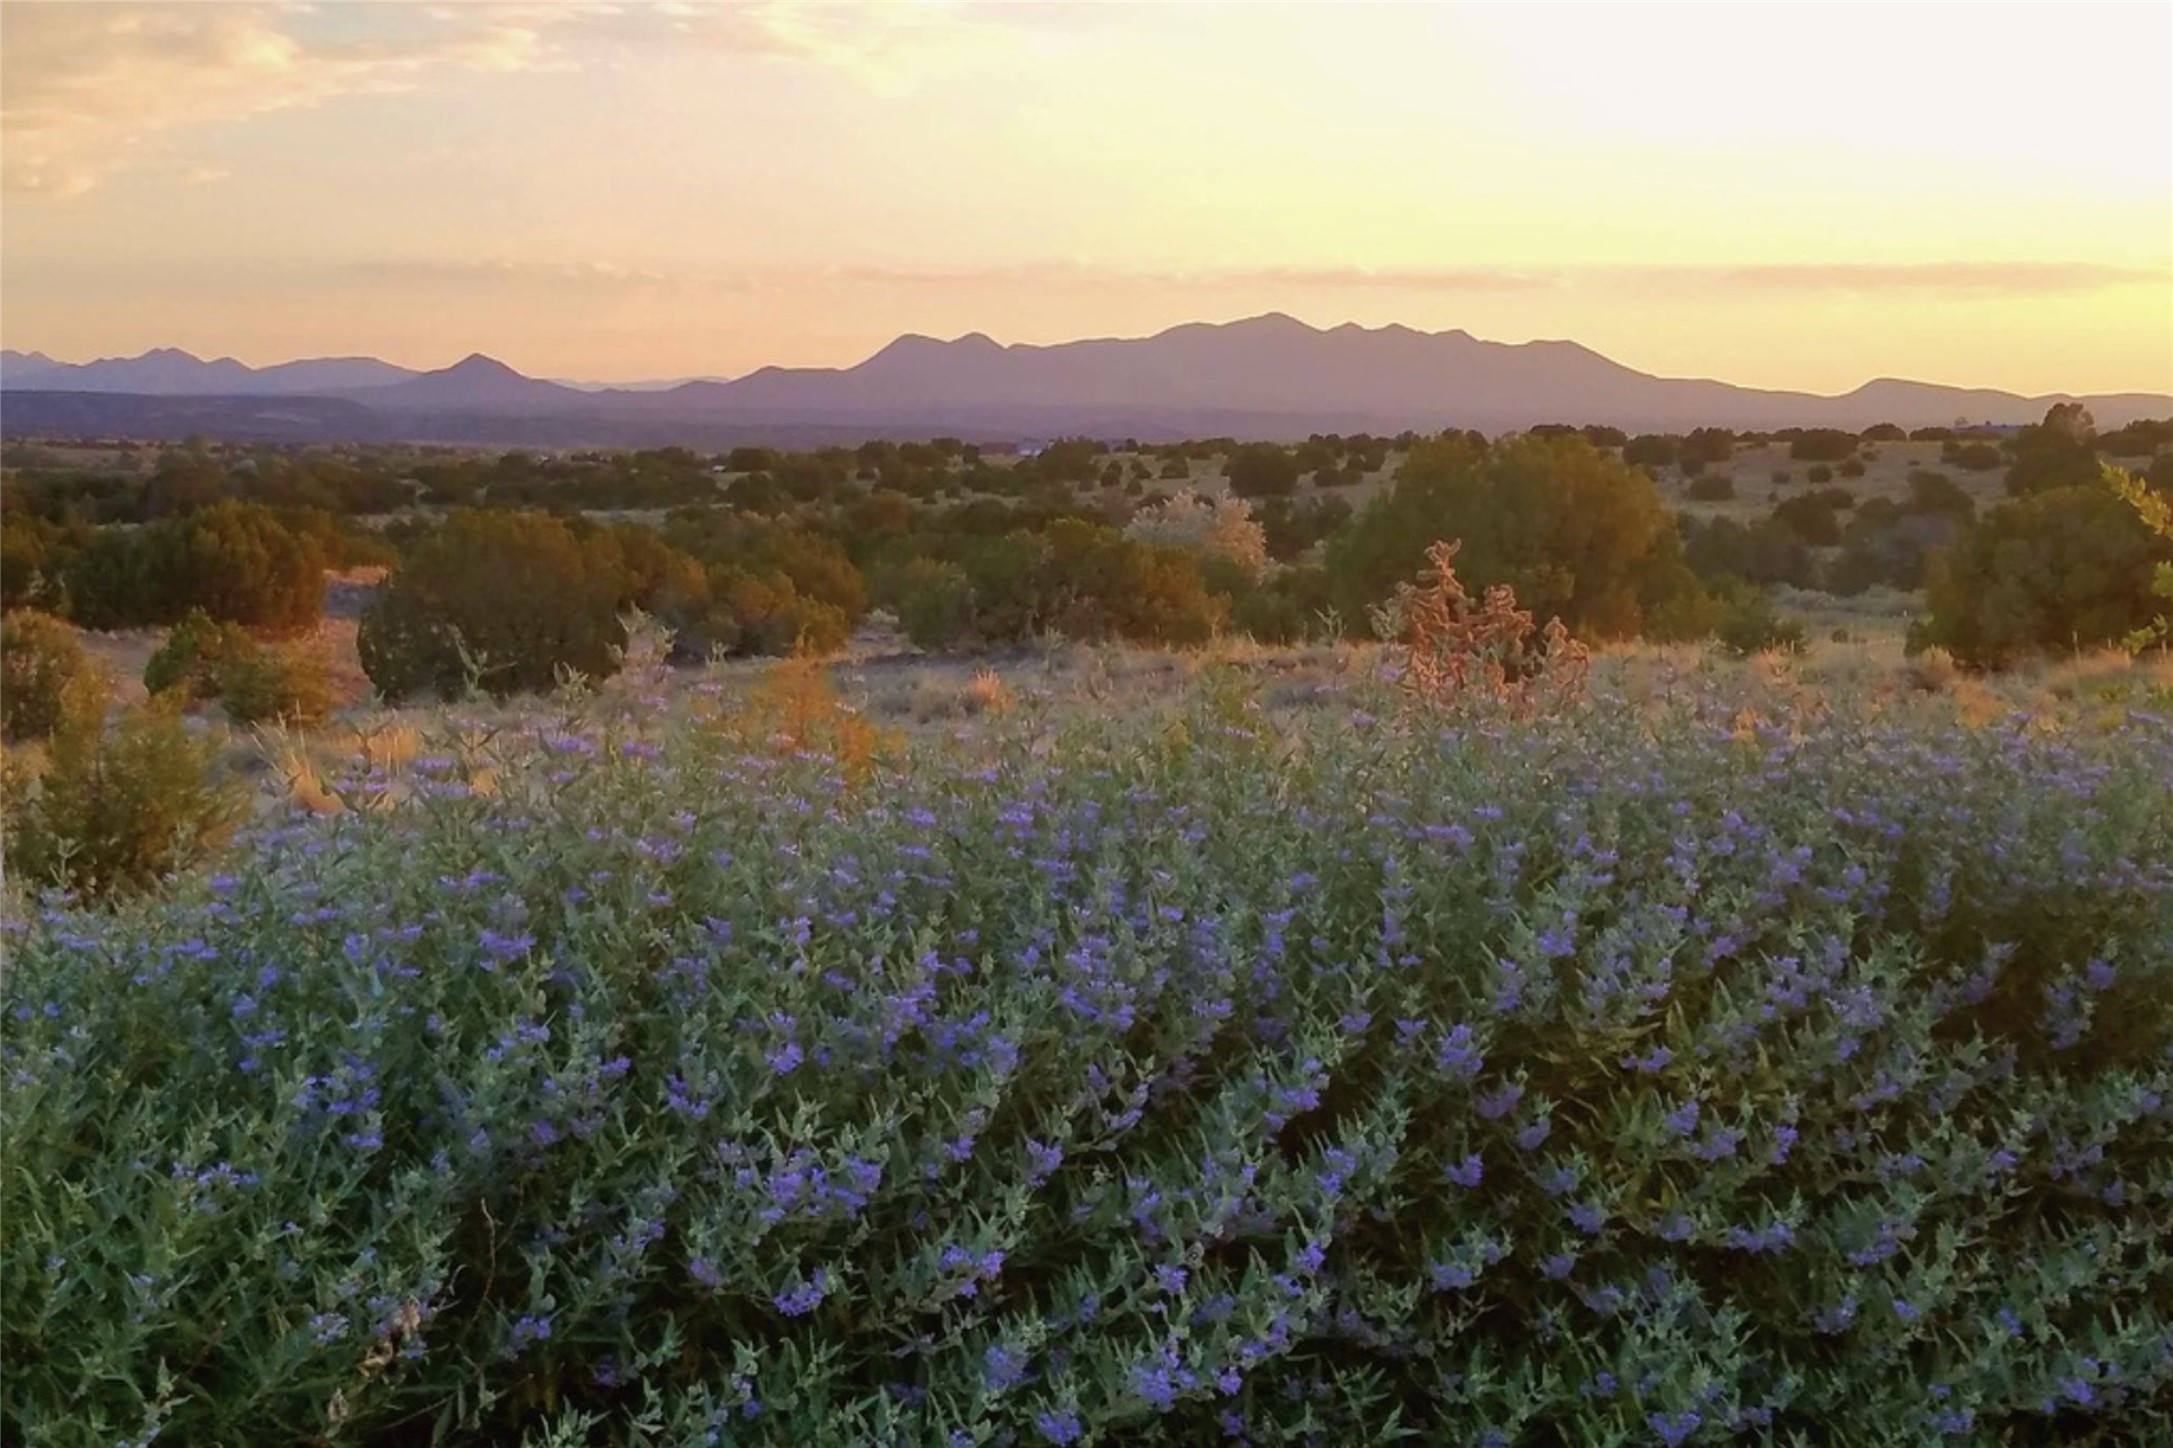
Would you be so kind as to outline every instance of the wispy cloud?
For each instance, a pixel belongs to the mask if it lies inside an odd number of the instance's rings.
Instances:
[[[1132,267],[1073,261],[1047,261],[968,268],[845,266],[819,273],[836,282],[967,290],[1012,287],[1075,289],[1102,287],[1264,292],[1397,292],[1411,294],[1510,294],[1605,288],[1616,291],[1802,295],[1822,293],[1968,297],[2057,295],[2173,282],[2173,271],[2096,263],[2053,261],[2002,262],[1697,264],[1674,266],[1396,266]]]
[[[427,255],[353,257],[321,261],[269,256],[229,259],[211,271],[243,289],[374,290],[387,294],[479,291],[552,295],[672,295],[684,298],[754,294],[923,293],[965,306],[1006,293],[1054,295],[1151,294],[1243,297],[1244,304],[1271,307],[1387,293],[1411,297],[1575,297],[1589,293],[1673,299],[1888,295],[1923,301],[2045,297],[2131,287],[2173,287],[2173,271],[2088,262],[1865,264],[1806,263],[1532,267],[1482,266],[1140,266],[1076,259],[1045,259],[977,265],[926,266],[871,263],[690,266],[654,257],[557,258],[510,255],[471,257]],[[184,177],[202,185],[225,179],[223,171],[207,170]],[[200,289],[214,278],[191,272],[187,284]],[[85,275],[103,275],[106,262],[87,261]]]
[[[430,258],[365,259],[338,265],[334,280],[369,285],[468,288],[483,286],[530,287],[600,291],[684,289],[696,279],[605,261],[548,261],[493,258],[470,260]],[[707,289],[717,288],[717,278],[704,277],[698,280]]]
[[[1472,266],[1468,267],[1391,267],[1269,268],[1228,274],[1234,283],[1325,290],[1377,290],[1419,293],[1524,292],[1552,290],[1564,284],[1561,275],[1537,271]]]
[[[0,6],[0,134],[6,140],[0,186],[17,193],[78,196],[118,169],[157,154],[178,134],[207,125],[315,106],[346,96],[398,94],[462,72],[506,72],[582,65],[620,48],[667,46],[749,58],[808,62],[844,70],[879,90],[908,89],[1001,43],[1003,27],[956,6],[916,3],[842,5],[748,4],[474,3],[318,7],[293,3],[69,3],[65,0],[9,0]]]
[[[1685,277],[1739,289],[1796,294],[1824,292],[1871,294],[2045,295],[2084,292],[2142,284],[2166,285],[2168,271],[2079,262],[2019,261],[2015,262],[1943,262],[1908,264],[1845,263],[1837,264],[1776,264],[1690,269]]]
[[[1384,290],[1414,292],[1525,292],[1551,289],[1564,283],[1560,275],[1495,267],[1169,267],[1112,265],[1083,261],[1036,261],[965,268],[853,265],[823,269],[818,275],[832,281],[887,286],[976,290],[1007,287],[1073,289],[1117,287],[1207,291],[1276,289],[1307,290]]]
[[[40,2],[0,5],[0,132],[7,142],[0,182],[8,191],[73,195],[88,190],[114,168],[156,153],[164,136],[186,128],[315,105],[343,95],[392,92],[411,88],[433,71],[445,68],[515,70],[539,58],[537,33],[480,5],[426,17],[381,38],[310,37],[294,24],[305,12],[282,5],[69,4]]]

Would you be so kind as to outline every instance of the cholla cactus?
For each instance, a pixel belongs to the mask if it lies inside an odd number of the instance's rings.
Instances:
[[[1210,499],[1183,489],[1163,503],[1139,511],[1125,529],[1127,536],[1146,542],[1195,550],[1236,564],[1256,574],[1267,565],[1265,530],[1243,501],[1233,498]]]
[[[1505,704],[1521,716],[1560,709],[1582,694],[1590,655],[1557,618],[1536,629],[1532,613],[1518,607],[1513,590],[1504,584],[1487,588],[1475,605],[1452,566],[1461,541],[1436,541],[1426,550],[1429,567],[1418,584],[1399,584],[1394,600],[1373,614],[1377,633],[1404,648],[1403,687],[1410,696],[1431,708],[1474,699]]]

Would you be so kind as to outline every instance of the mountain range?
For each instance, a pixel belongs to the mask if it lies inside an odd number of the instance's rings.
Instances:
[[[206,361],[173,348],[73,365],[36,353],[0,352],[0,430],[11,436],[222,436],[300,441],[417,441],[539,446],[791,444],[947,434],[981,442],[1075,434],[1160,440],[1221,435],[1277,441],[1322,432],[1521,428],[1543,422],[1604,423],[1635,430],[1946,424],[1961,421],[2013,424],[2038,420],[2053,403],[2081,400],[2108,429],[2140,417],[2173,416],[2173,397],[2153,394],[2036,397],[1883,378],[1836,397],[1643,374],[1570,341],[1497,344],[1458,330],[1428,333],[1401,326],[1315,328],[1279,313],[1223,324],[1187,323],[1148,337],[1005,346],[978,332],[949,341],[906,334],[848,369],[766,367],[739,378],[599,387],[532,378],[479,353],[438,371],[417,371],[366,357],[318,358],[253,369],[229,357]]]

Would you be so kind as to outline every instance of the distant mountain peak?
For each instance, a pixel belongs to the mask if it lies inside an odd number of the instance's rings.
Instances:
[[[472,352],[458,362],[440,372],[439,376],[466,378],[517,378],[527,380],[513,368],[501,361],[480,352]]]
[[[984,333],[972,332],[950,341],[919,333],[902,334],[858,365],[887,372],[924,366],[941,366],[947,359],[1000,357],[1005,349]]]
[[[734,381],[684,382],[655,391],[582,391],[531,377],[479,351],[442,370],[418,373],[367,358],[316,358],[253,369],[228,359],[205,363],[176,348],[76,365],[9,352],[4,359],[9,412],[21,416],[35,393],[107,394],[116,401],[51,403],[46,419],[70,419],[61,431],[100,436],[104,418],[172,429],[230,418],[230,430],[289,425],[234,408],[245,397],[319,397],[359,404],[360,412],[297,413],[294,427],[363,428],[366,435],[563,444],[721,440],[730,445],[779,429],[820,436],[1126,437],[1302,437],[1309,433],[1472,427],[1491,433],[1555,421],[1610,424],[1643,431],[1946,422],[1957,416],[2034,422],[2054,400],[1880,378],[1841,398],[1645,374],[1568,339],[1507,343],[1401,325],[1315,327],[1282,311],[1238,319],[1178,324],[1151,335],[1007,346],[976,330],[947,340],[908,332],[852,367],[761,367]],[[2173,413],[2173,399],[2142,395],[2086,398],[2103,426]],[[172,399],[205,399],[193,414]]]
[[[934,350],[939,350],[949,345],[934,337],[923,333],[909,332],[900,334],[868,358],[869,362]]]

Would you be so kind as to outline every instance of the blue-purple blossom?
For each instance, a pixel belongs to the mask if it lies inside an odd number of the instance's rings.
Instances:
[[[1002,1343],[989,1345],[984,1354],[983,1378],[992,1392],[1003,1392],[1023,1381],[1027,1371],[1025,1357]]]
[[[1496,1120],[1512,1111],[1523,1097],[1525,1088],[1521,1083],[1510,1082],[1480,1097],[1475,1103],[1475,1108],[1481,1117]]]
[[[1484,1052],[1476,1045],[1473,1031],[1468,1024],[1458,1023],[1446,1033],[1437,1051],[1437,1065],[1444,1073],[1467,1080],[1476,1077],[1484,1063]]]
[[[788,1317],[800,1317],[812,1312],[824,1301],[831,1287],[831,1279],[827,1269],[820,1268],[784,1291],[775,1295],[773,1301],[778,1311]]]
[[[1044,1440],[1061,1448],[1079,1441],[1085,1431],[1078,1413],[1069,1409],[1042,1412],[1036,1416],[1035,1425]]]
[[[1648,1415],[1647,1422],[1665,1448],[1677,1448],[1694,1434],[1704,1421],[1701,1413],[1694,1409],[1685,1409],[1675,1413],[1653,1413]]]

